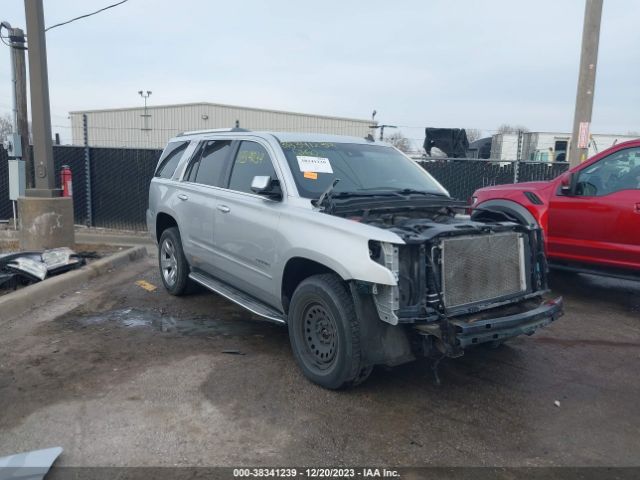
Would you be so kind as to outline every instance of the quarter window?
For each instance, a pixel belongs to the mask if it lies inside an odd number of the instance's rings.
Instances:
[[[272,162],[265,148],[257,143],[249,141],[243,141],[240,146],[234,164],[229,183],[229,189],[243,192],[252,193],[251,186],[251,182],[255,176],[269,176],[273,179],[277,178]]]
[[[189,143],[188,141],[184,141],[180,142],[175,142],[169,143],[163,152],[159,160],[155,175],[157,177],[170,179],[173,175],[179,162],[183,155]]]

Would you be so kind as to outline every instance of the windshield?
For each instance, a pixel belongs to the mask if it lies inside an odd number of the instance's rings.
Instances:
[[[340,180],[334,188],[333,192],[363,192],[372,193],[378,191],[399,191],[407,189],[445,195],[447,191],[420,166],[391,147],[378,145],[314,142],[282,142],[282,147],[295,180],[299,193],[302,197],[316,199],[325,191],[336,178]]]

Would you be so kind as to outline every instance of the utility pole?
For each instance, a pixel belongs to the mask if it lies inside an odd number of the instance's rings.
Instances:
[[[16,112],[16,125],[17,133],[21,136],[22,152],[22,158],[25,162],[26,180],[26,188],[30,189],[34,188],[33,175],[34,168],[30,151],[28,114],[27,107],[27,83],[25,53],[25,38],[23,30],[19,28],[13,28],[10,33],[9,36],[14,57]]]
[[[578,83],[572,136],[569,154],[570,167],[575,166],[586,160],[588,154],[589,132],[592,115],[600,30],[603,0],[586,0]]]
[[[74,227],[73,204],[71,197],[61,197],[61,189],[56,189],[51,128],[45,29],[43,0],[24,0],[27,28],[29,72],[34,152],[35,180],[34,188],[26,189],[26,197],[18,198],[18,207],[20,222],[20,249],[25,250],[39,250],[63,246],[74,247]]]
[[[8,170],[9,198],[12,204],[13,213],[14,229],[16,228],[17,217],[16,210],[16,201],[22,196],[24,196],[25,184],[25,174],[24,163],[22,159],[22,142],[17,128],[18,120],[16,69],[16,62],[17,48],[10,39],[10,63],[12,91],[12,104],[11,131],[4,140],[4,146],[8,155]],[[7,31],[11,39],[14,30],[9,22],[4,21],[0,23],[0,36],[4,27]]]

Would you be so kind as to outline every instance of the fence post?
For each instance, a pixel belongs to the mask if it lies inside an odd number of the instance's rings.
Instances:
[[[85,170],[86,199],[86,216],[87,214],[86,223],[89,228],[93,225],[92,216],[92,203],[91,180],[91,170],[90,151],[88,137],[88,130],[87,115],[83,113],[83,132],[84,148]]]
[[[522,155],[523,143],[523,134],[522,130],[518,130],[517,147],[517,151],[516,160],[514,163],[514,183],[518,183],[519,179],[519,168]]]

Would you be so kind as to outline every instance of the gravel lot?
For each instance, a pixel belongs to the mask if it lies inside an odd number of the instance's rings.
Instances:
[[[556,275],[553,279],[554,292],[565,295],[567,314],[555,324],[531,337],[519,338],[495,350],[479,348],[459,359],[442,362],[442,385],[436,386],[426,360],[392,369],[377,369],[367,383],[351,391],[328,392],[305,381],[292,359],[286,329],[259,320],[216,295],[204,292],[178,300],[163,291],[154,260],[150,258],[113,273],[18,319],[0,321],[0,456],[51,446],[64,447],[58,466],[279,465],[481,465],[520,466],[637,465],[640,458],[640,381],[640,284],[578,275]],[[134,284],[141,278],[159,287],[150,292]]]

